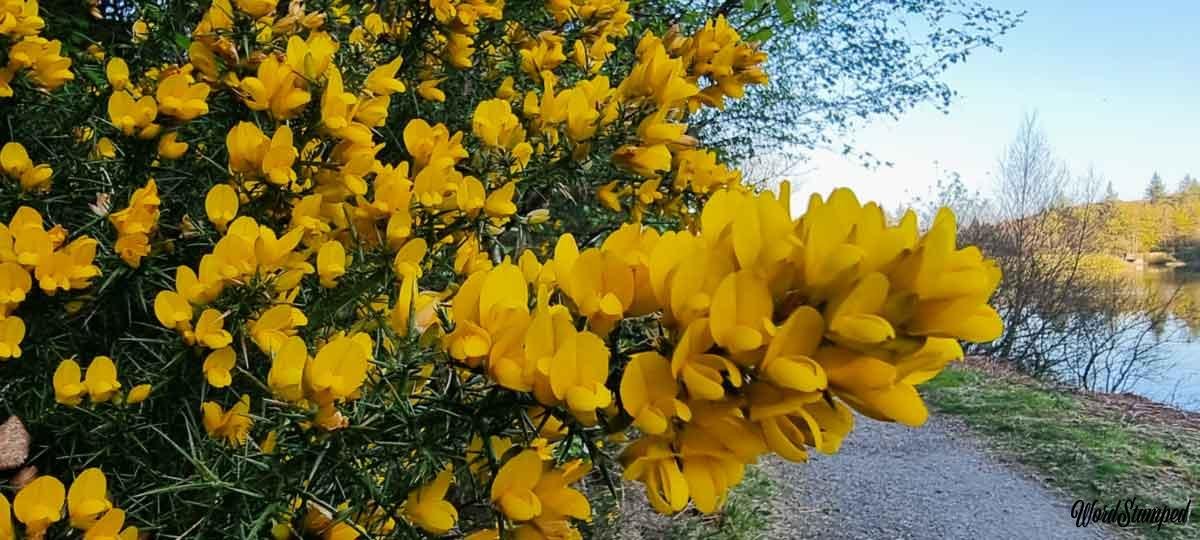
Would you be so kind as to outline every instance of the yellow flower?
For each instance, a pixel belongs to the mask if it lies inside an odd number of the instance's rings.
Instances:
[[[768,346],[759,367],[765,379],[783,388],[804,392],[815,392],[825,389],[827,385],[827,377],[820,365],[813,359],[825,330],[824,321],[819,312],[808,306],[802,306],[793,312],[783,324]]]
[[[516,182],[508,182],[496,190],[489,194],[484,204],[484,211],[492,218],[497,219],[506,218],[516,213],[517,209],[514,201]]]
[[[351,127],[351,108],[357,101],[355,96],[344,91],[343,80],[339,69],[335,66],[328,71],[327,82],[321,102],[321,121],[327,130],[335,134],[342,130]]]
[[[98,157],[105,159],[114,159],[117,155],[117,149],[112,140],[107,137],[102,137],[96,142],[95,153]]]
[[[473,37],[468,35],[456,32],[451,32],[447,34],[447,41],[445,49],[445,55],[446,59],[451,66],[460,69],[465,69],[471,67],[473,63],[472,58],[475,52]]]
[[[307,347],[304,341],[300,337],[292,336],[284,339],[281,345],[273,349],[274,353],[267,381],[270,388],[275,395],[281,399],[294,402],[300,400],[303,396],[303,378],[305,369],[309,359]]]
[[[799,241],[792,233],[793,226],[785,203],[775,199],[772,193],[763,193],[755,196],[726,190],[715,193],[701,214],[703,236],[707,243],[725,250],[731,249],[740,268],[768,275],[775,273],[777,265],[789,257]]]
[[[423,80],[418,84],[417,92],[420,97],[428,101],[440,102],[444,102],[446,98],[445,93],[438,86],[445,78],[432,78]]]
[[[682,510],[687,504],[690,495],[688,483],[671,448],[666,440],[656,437],[645,437],[639,439],[627,448],[621,457],[624,468],[624,478],[628,480],[639,480],[645,484],[647,498],[654,509],[662,514],[670,514]]]
[[[203,363],[202,370],[207,380],[208,384],[216,388],[223,388],[229,386],[232,381],[231,369],[236,365],[236,355],[232,347],[227,346],[210,352]]]
[[[196,71],[200,72],[205,80],[216,80],[219,76],[218,64],[213,50],[200,40],[193,40],[188,49],[188,54],[189,64],[195,67]],[[214,8],[219,4],[219,0],[213,3]]]
[[[16,540],[15,532],[13,527],[12,518],[11,506],[8,499],[4,494],[0,493],[0,540]]]
[[[342,335],[336,337],[320,348],[312,362],[308,363],[304,373],[305,386],[311,391],[312,399],[321,404],[326,404],[355,397],[366,380],[374,345],[369,335],[360,332],[349,337]]]
[[[23,353],[20,345],[25,335],[26,329],[24,322],[21,318],[14,315],[11,315],[0,319],[0,361],[7,360],[11,358],[20,358]]]
[[[288,338],[295,335],[297,327],[306,325],[308,321],[303,311],[290,305],[279,304],[273,306],[262,313],[258,319],[250,321],[249,327],[251,340],[266,354],[275,354]]]
[[[741,482],[744,471],[744,465],[735,454],[731,453],[719,437],[725,434],[691,430],[692,423],[679,436],[680,456],[683,473],[688,485],[689,493],[697,510],[704,513],[712,513],[718,511],[724,503],[731,487]]]
[[[914,382],[900,375],[893,364],[867,354],[835,346],[827,346],[818,351],[815,358],[822,366],[836,395],[864,415],[880,420],[897,422],[913,427],[922,425],[928,417],[927,408],[914,386]]]
[[[219,232],[224,232],[228,223],[232,221],[237,215],[239,203],[238,196],[235,190],[227,184],[218,184],[211,187],[206,196],[205,203],[206,216]]]
[[[396,58],[385,64],[380,65],[370,72],[362,86],[368,91],[377,96],[388,96],[394,93],[404,92],[406,88],[404,84],[395,78],[397,72],[403,60],[402,56],[397,56]]]
[[[25,537],[36,538],[41,537],[50,525],[62,519],[62,509],[65,498],[65,488],[61,482],[52,476],[40,476],[22,488],[17,494],[13,502],[13,512],[18,521],[25,525]]]
[[[536,450],[525,450],[506,462],[500,469],[492,483],[490,494],[490,499],[506,517],[515,521],[527,521],[542,513],[542,502],[533,491],[541,479],[543,468],[541,459]]]
[[[500,533],[498,529],[492,528],[490,529],[481,529],[467,534],[464,540],[500,540]]]
[[[78,363],[71,359],[63,359],[53,374],[53,385],[57,402],[64,405],[75,406],[81,403],[83,396],[88,392],[82,381],[82,371]]]
[[[178,142],[178,132],[173,131],[164,135],[159,139],[158,148],[158,155],[164,159],[173,160],[180,158],[186,153],[189,145],[185,142]]]
[[[248,395],[243,394],[238,402],[227,411],[222,408],[219,404],[209,401],[202,404],[203,424],[207,433],[214,439],[222,439],[235,448],[244,445],[254,420],[249,416],[250,399]]]
[[[677,399],[679,389],[668,360],[657,353],[653,351],[633,354],[622,376],[620,390],[623,408],[634,418],[634,425],[644,432],[651,435],[660,435],[667,431],[671,419],[677,417],[684,421],[690,420],[691,413],[687,405]]]
[[[174,327],[181,332],[190,329],[190,323],[193,313],[193,308],[189,305],[179,304],[180,300],[188,304],[206,304],[212,301],[221,291],[224,285],[219,276],[215,274],[216,270],[213,263],[217,262],[211,257],[201,259],[200,271],[204,279],[188,266],[181,265],[176,268],[175,281],[179,299],[170,299],[171,303],[167,305],[168,313],[174,311],[171,320],[183,321],[183,325],[176,322]],[[157,296],[155,312],[157,317],[159,310],[157,305]],[[159,317],[160,323],[165,319]],[[185,319],[179,318],[186,315]]]
[[[784,458],[796,462],[806,462],[808,457],[805,446],[811,446],[824,453],[830,454],[837,451],[843,439],[852,427],[854,418],[849,408],[839,400],[826,398],[819,392],[798,393],[785,390],[770,384],[753,383],[747,393],[750,404],[750,419],[761,426],[764,441],[769,449]]]
[[[825,202],[815,194],[810,200],[802,222],[801,240],[803,244],[801,256],[804,284],[816,293],[827,293],[833,289],[829,285],[844,278],[864,257],[863,251],[847,241],[854,223],[848,216],[858,216],[862,207],[851,190],[842,188],[833,191]]]
[[[15,69],[27,67],[31,70],[26,75],[31,81],[47,90],[54,90],[60,87],[68,81],[74,79],[74,75],[70,69],[71,59],[61,56],[62,43],[57,40],[49,40],[39,37],[28,36],[11,46],[9,53],[9,67],[3,71],[10,73]],[[10,80],[12,76],[4,76]]]
[[[190,121],[208,112],[208,106],[206,102],[210,89],[207,84],[194,82],[190,75],[176,73],[159,82],[156,93],[156,97],[160,112],[183,121]]]
[[[226,144],[229,156],[229,170],[234,173],[257,175],[261,173],[262,163],[269,145],[270,141],[255,124],[248,122],[238,122],[226,136]]]
[[[104,514],[94,525],[89,528],[83,536],[84,540],[136,540],[139,536],[139,531],[137,527],[129,527],[123,528],[125,519],[125,513],[122,509],[113,508]]]
[[[545,71],[552,71],[567,59],[563,51],[564,37],[549,31],[540,32],[535,41],[530,42],[528,46],[519,51],[521,58],[521,69],[532,77],[536,77]]]
[[[294,35],[288,40],[286,54],[286,63],[296,73],[300,74],[308,80],[317,81],[327,71],[338,48],[337,42],[326,32],[312,32],[306,40]]]
[[[742,375],[735,364],[721,355],[709,353],[714,344],[710,331],[710,319],[700,318],[688,324],[672,354],[671,371],[677,377],[681,378],[690,396],[696,399],[707,400],[718,400],[724,397],[724,383],[726,379],[734,387],[741,387]]]
[[[642,183],[635,192],[639,203],[644,206],[649,206],[664,198],[664,194],[659,191],[659,187],[661,183],[659,179],[650,179]]]
[[[550,220],[551,216],[550,210],[545,208],[533,209],[525,215],[525,221],[531,225],[539,225],[545,223]]]
[[[223,328],[224,316],[222,313],[214,309],[205,309],[201,314],[195,325],[195,335],[198,342],[211,349],[221,349],[226,347],[232,342],[232,337],[230,333]]]
[[[148,37],[149,31],[150,29],[148,24],[143,20],[139,19],[132,24],[132,34],[134,43],[139,43],[145,41]]]
[[[29,272],[14,262],[0,262],[0,304],[17,305],[24,301],[33,284]]]
[[[524,129],[516,115],[512,113],[511,106],[507,101],[500,99],[491,99],[480,102],[475,109],[472,119],[472,126],[474,134],[486,145],[493,147],[510,149],[524,140],[525,134]]]
[[[630,98],[648,98],[662,108],[677,104],[698,93],[700,89],[685,78],[685,68],[680,58],[671,58],[660,39],[651,33],[646,33],[637,47],[638,59],[628,76],[621,84],[619,89],[622,94]]]
[[[310,93],[299,87],[301,80],[292,68],[270,56],[259,65],[256,76],[242,79],[241,87],[246,93],[244,99],[247,106],[253,110],[262,111],[269,111],[272,117],[277,120],[289,119],[297,115],[311,99]]]
[[[151,139],[157,136],[161,128],[154,120],[158,111],[158,106],[153,97],[149,96],[144,96],[135,101],[133,97],[125,91],[115,91],[108,100],[108,112],[111,122],[126,136],[136,136],[141,139]]]
[[[660,172],[671,170],[672,156],[666,145],[660,144],[646,147],[628,145],[618,148],[612,157],[613,162],[634,172],[642,177],[656,177]]]
[[[106,356],[96,356],[87,368],[84,383],[92,402],[96,403],[109,401],[121,386],[117,379],[117,372],[115,364],[112,359]]]
[[[391,311],[389,322],[392,329],[401,337],[408,336],[410,331],[415,330],[421,335],[431,327],[438,324],[436,310],[436,298],[433,294],[424,292],[416,292],[416,277],[403,277],[396,301]]]
[[[956,222],[952,212],[944,208],[936,216],[933,224],[920,241],[918,248],[899,261],[889,277],[897,291],[907,291],[916,295],[915,305],[901,313],[904,329],[910,334],[960,339],[976,342],[987,342],[996,339],[1003,331],[1003,324],[997,311],[986,303],[1000,283],[1001,271],[994,261],[984,259],[982,253],[973,246],[960,249],[955,248]]]
[[[577,259],[569,262],[561,258],[556,247],[555,270],[564,290],[577,305],[580,314],[588,317],[591,328],[602,335],[607,334],[615,323],[633,303],[636,287],[633,269],[622,261],[616,254],[591,248],[578,254]],[[567,242],[568,235],[563,235],[559,243],[564,244],[564,253],[571,252],[571,258],[575,259],[573,236]]]
[[[595,411],[609,406],[612,401],[612,393],[604,386],[608,375],[609,351],[603,340],[597,335],[587,331],[582,331],[564,340],[555,353],[553,363],[550,367],[549,377],[550,387],[556,399],[564,401],[573,415],[586,425],[595,422]]]
[[[542,511],[536,520],[541,523],[558,520],[567,517],[587,521],[591,519],[591,507],[584,493],[568,486],[576,482],[590,471],[590,465],[577,459],[563,464],[559,467],[544,472],[533,490],[542,504]]]
[[[726,275],[714,293],[710,310],[710,327],[713,339],[732,354],[737,354],[756,350],[766,343],[775,330],[771,320],[773,312],[773,302],[766,281],[752,272],[743,270]]]
[[[449,502],[445,500],[445,496],[453,477],[453,468],[448,466],[438,474],[436,478],[430,483],[414,490],[408,495],[404,508],[404,514],[407,519],[427,532],[436,535],[443,535],[453,528],[458,517],[457,509]]]
[[[256,19],[261,18],[275,11],[277,0],[235,0],[237,8]]]
[[[8,142],[0,150],[0,169],[11,178],[18,181],[23,191],[39,191],[48,189],[50,185],[50,179],[53,174],[51,167],[45,164],[35,165],[28,155],[24,146],[16,142]]]
[[[189,328],[193,315],[193,308],[186,298],[173,291],[161,291],[155,296],[154,308],[155,314],[160,323],[165,327],[182,331]]]
[[[124,90],[129,85],[130,79],[130,75],[128,66],[122,58],[113,56],[108,62],[105,70],[107,79],[114,91]]]
[[[335,241],[329,241],[321,245],[317,255],[317,269],[322,287],[331,288],[336,286],[336,280],[344,274],[350,258],[341,242]]]
[[[622,207],[620,200],[621,193],[618,189],[618,181],[615,180],[600,187],[597,191],[597,197],[604,206],[614,212],[622,212]]]
[[[140,265],[141,259],[150,254],[150,249],[149,238],[145,233],[121,234],[114,246],[114,249],[125,262],[132,267],[137,269]]]
[[[495,97],[506,101],[510,100],[518,95],[515,89],[515,79],[511,76],[506,76],[502,81],[496,92]]]
[[[279,127],[273,135],[262,158],[261,171],[271,183],[282,186],[288,184],[296,179],[296,173],[291,167],[299,154],[293,145],[293,135],[291,130],[288,126],[284,125]]]
[[[67,505],[71,526],[77,529],[85,530],[93,526],[98,518],[113,506],[107,495],[107,479],[101,469],[95,467],[86,469],[79,474],[72,483],[67,493]]]
[[[136,386],[131,389],[126,398],[125,403],[128,405],[133,405],[141,402],[148,398],[152,389],[151,385],[147,384],[142,384]]]
[[[843,294],[831,299],[825,310],[825,316],[829,323],[828,335],[833,341],[850,346],[858,345],[863,346],[877,344],[896,337],[895,331],[889,322],[880,315],[888,298],[889,282],[883,274],[876,272],[865,276]]]

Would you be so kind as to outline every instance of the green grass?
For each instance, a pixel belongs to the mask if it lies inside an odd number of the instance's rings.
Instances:
[[[1012,458],[1033,468],[1051,484],[1061,488],[1069,498],[1109,502],[1137,496],[1139,506],[1181,506],[1200,492],[1200,432],[1180,426],[1128,420],[1090,402],[1089,398],[1012,377],[987,373],[968,367],[955,367],[946,371],[922,387],[923,393],[936,410],[961,417],[975,431],[982,434],[998,449]],[[1149,527],[1129,527],[1130,532],[1152,539],[1200,538],[1200,517],[1194,515],[1188,525],[1165,525],[1160,529]]]

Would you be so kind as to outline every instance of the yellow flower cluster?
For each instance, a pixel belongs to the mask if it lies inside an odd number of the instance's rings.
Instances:
[[[46,295],[52,295],[61,290],[83,289],[89,286],[92,279],[100,274],[100,270],[94,263],[98,242],[91,237],[81,236],[66,244],[69,232],[57,224],[47,231],[40,213],[29,207],[21,206],[14,214],[7,226],[0,222],[0,361],[22,356],[21,343],[25,336],[26,328],[24,321],[11,313],[28,297],[35,277],[39,287]]]
[[[546,7],[560,27],[570,23],[580,24],[583,39],[574,42],[572,49],[572,60],[580,67],[591,73],[598,72],[611,53],[617,49],[613,42],[628,35],[628,26],[632,21],[632,17],[628,10],[628,3],[620,0],[553,0],[546,3]]]
[[[578,537],[578,532],[571,526],[569,519],[591,520],[591,508],[587,498],[580,492],[570,486],[589,472],[590,466],[578,460],[567,462],[558,467],[549,467],[537,450],[523,450],[503,464],[491,484],[490,499],[507,518],[519,524],[513,529],[516,538],[563,538]],[[472,534],[470,538],[477,540],[500,537],[496,529],[485,529]]]
[[[814,195],[802,217],[791,220],[786,185],[780,196],[732,191],[717,192],[704,207],[697,233],[643,233],[642,268],[648,302],[661,309],[667,341],[650,351],[635,353],[620,382],[622,405],[644,436],[625,451],[626,477],[644,482],[652,505],[664,514],[681,510],[690,499],[704,513],[718,510],[729,488],[740,481],[743,468],[768,450],[793,461],[805,461],[808,445],[824,453],[835,452],[852,426],[851,408],[868,417],[915,426],[924,423],[928,413],[914,386],[933,377],[949,362],[963,356],[957,340],[988,342],[1001,334],[1000,317],[986,302],[1000,281],[999,268],[974,248],[956,249],[954,216],[943,210],[925,235],[918,235],[915,216],[910,212],[895,226],[887,226],[882,210],[874,204],[861,205],[849,190],[836,190],[826,201]]]
[[[157,230],[160,202],[155,181],[151,178],[145,186],[134,191],[130,198],[129,207],[109,215],[109,219],[118,233],[114,249],[129,266],[136,268],[140,266],[141,259],[150,253],[150,236]]]
[[[913,386],[932,378],[946,363],[963,356],[956,340],[988,342],[1001,333],[999,316],[985,303],[999,283],[999,269],[974,248],[956,249],[954,216],[944,210],[922,237],[911,212],[896,226],[888,226],[878,205],[861,205],[848,190],[836,190],[827,201],[814,196],[805,215],[791,220],[786,188],[780,197],[734,190],[717,192],[702,210],[698,232],[664,233],[630,223],[611,235],[600,247],[579,251],[571,235],[563,235],[544,266],[528,251],[521,258],[520,267],[508,262],[471,274],[452,300],[454,330],[445,337],[450,356],[472,367],[482,366],[500,386],[530,393],[545,407],[563,406],[587,426],[614,401],[605,385],[611,355],[602,338],[622,319],[659,313],[666,339],[653,350],[633,354],[620,382],[621,405],[644,435],[626,451],[627,477],[645,481],[652,504],[662,512],[679,511],[691,499],[704,513],[718,510],[728,489],[740,481],[742,468],[769,450],[796,461],[806,460],[806,446],[833,453],[852,426],[851,408],[873,418],[920,426],[928,414]],[[569,302],[549,305],[549,288],[558,288]],[[540,288],[535,310],[529,311],[528,284]],[[589,330],[577,330],[572,318],[586,317]]]
[[[162,131],[162,126],[158,121],[161,114],[164,120],[183,122],[192,120],[208,112],[207,98],[211,88],[205,84],[196,82],[191,74],[191,69],[174,70],[170,73],[147,74],[145,85],[157,82],[155,95],[142,95],[142,86],[132,85],[127,64],[120,57],[112,57],[106,67],[106,75],[113,91],[108,100],[108,114],[111,122],[123,135],[140,139],[155,139]],[[159,153],[169,159],[177,159],[186,149],[186,144],[177,142],[178,133],[171,132],[160,138]],[[152,80],[160,76],[162,80]]]
[[[694,110],[701,105],[723,108],[726,97],[737,99],[744,95],[745,86],[751,84],[766,84],[768,77],[760,66],[766,59],[766,53],[744,43],[734,28],[722,16],[708,22],[692,36],[687,38],[671,35],[666,38],[671,54],[681,58],[691,76],[704,78],[711,83],[699,92],[688,105]]]
[[[0,7],[0,35],[14,41],[7,53],[8,65],[0,67],[0,99],[13,96],[12,80],[16,74],[23,72],[34,83],[47,90],[57,89],[75,77],[70,70],[71,60],[61,55],[62,43],[57,40],[47,40],[38,36],[46,24],[39,14],[38,0],[15,0],[4,2]]]
[[[106,475],[98,468],[88,468],[81,472],[71,484],[69,490],[57,479],[52,476],[40,476],[32,480],[18,491],[11,504],[4,495],[0,493],[0,539],[14,539],[15,531],[12,521],[13,515],[24,527],[25,538],[35,539],[44,537],[48,528],[63,518],[64,503],[70,526],[82,532],[84,540],[136,540],[139,536],[139,529],[135,526],[125,526],[126,513],[122,509],[115,507],[109,498]]]
[[[78,406],[86,395],[92,403],[100,403],[114,400],[122,386],[119,381],[115,362],[108,356],[96,356],[89,364],[85,374],[80,365],[73,359],[65,359],[60,362],[53,375],[53,384],[56,402],[69,406]],[[129,405],[137,404],[146,399],[152,388],[147,384],[141,384],[132,388],[124,398],[124,402]]]
[[[469,68],[473,65],[472,58],[475,52],[473,36],[479,32],[477,24],[482,19],[501,20],[504,4],[503,0],[492,2],[484,0],[430,0],[430,5],[438,22],[441,26],[442,32],[439,37],[442,42],[442,50],[441,55],[449,65],[459,69]]]
[[[50,182],[53,171],[48,164],[34,164],[23,145],[17,142],[8,142],[0,150],[0,170],[11,179],[18,182],[24,191],[43,191],[50,188]]]

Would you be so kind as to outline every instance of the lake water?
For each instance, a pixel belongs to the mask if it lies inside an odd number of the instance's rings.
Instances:
[[[1142,274],[1143,282],[1165,294],[1170,294],[1179,289],[1175,313],[1166,324],[1160,337],[1163,341],[1164,369],[1160,375],[1136,382],[1130,390],[1135,393],[1156,401],[1173,404],[1185,409],[1200,411],[1200,274],[1167,270],[1163,271],[1147,271]]]

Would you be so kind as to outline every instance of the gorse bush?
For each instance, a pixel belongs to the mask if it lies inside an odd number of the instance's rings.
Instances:
[[[686,28],[634,13],[624,0],[491,3],[485,0],[358,4],[330,1],[216,0],[203,9],[185,1],[39,6],[36,0],[0,3],[0,132],[4,137],[0,209],[0,406],[10,415],[0,439],[0,538],[262,538],[376,538],[466,535],[472,538],[578,538],[592,511],[580,484],[640,480],[658,512],[717,511],[746,466],[768,451],[802,462],[809,447],[833,453],[852,427],[852,409],[873,418],[919,426],[927,413],[914,387],[963,354],[957,340],[988,341],[1001,332],[988,301],[1000,273],[976,248],[957,248],[954,216],[944,211],[922,236],[911,213],[894,225],[846,189],[811,198],[803,215],[794,219],[788,189],[759,193],[688,132],[688,115],[723,104],[766,80],[763,54],[720,17]]]

